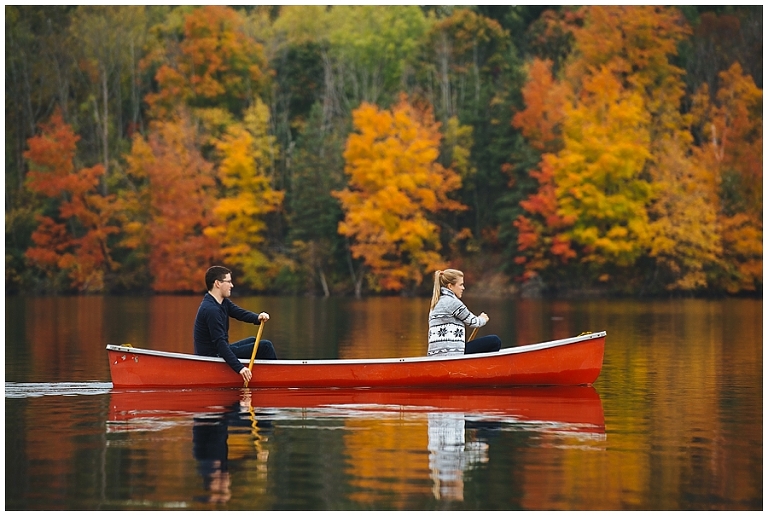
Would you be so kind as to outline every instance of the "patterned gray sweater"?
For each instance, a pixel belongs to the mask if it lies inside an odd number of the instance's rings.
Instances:
[[[465,347],[465,327],[480,327],[485,325],[486,321],[474,315],[455,295],[451,290],[442,286],[440,298],[429,315],[428,355],[463,355]]]

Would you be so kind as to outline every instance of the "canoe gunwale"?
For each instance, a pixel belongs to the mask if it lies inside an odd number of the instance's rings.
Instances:
[[[324,359],[292,360],[255,360],[256,363],[279,365],[360,365],[427,362],[465,360],[475,360],[490,356],[512,355],[559,347],[605,337],[606,331],[600,331],[568,338],[501,349],[499,352],[479,353],[470,355],[426,356],[395,358],[353,359]],[[183,353],[153,350],[120,345],[107,344],[106,349],[110,351],[177,359],[206,362],[224,362],[224,358],[194,355]],[[239,359],[245,365],[249,364],[249,359]]]

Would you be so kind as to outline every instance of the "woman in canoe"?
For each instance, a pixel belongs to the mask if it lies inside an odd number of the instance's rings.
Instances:
[[[464,290],[464,273],[453,268],[440,271],[435,271],[433,293],[429,315],[428,356],[470,354],[499,351],[501,344],[500,338],[496,335],[488,335],[466,342],[466,328],[471,327],[475,328],[484,326],[490,318],[483,312],[477,317],[468,309],[460,299]]]

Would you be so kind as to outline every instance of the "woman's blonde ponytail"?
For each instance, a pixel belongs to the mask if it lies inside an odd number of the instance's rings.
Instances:
[[[447,287],[448,285],[455,284],[458,280],[464,276],[462,271],[455,269],[447,269],[443,270],[439,270],[435,271],[434,276],[433,294],[430,307],[430,311],[432,311],[437,303],[441,295],[441,287]]]

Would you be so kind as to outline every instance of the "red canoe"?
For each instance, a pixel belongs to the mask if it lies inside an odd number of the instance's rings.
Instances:
[[[252,388],[350,388],[367,387],[388,388],[411,387],[487,387],[551,385],[592,385],[602,369],[606,332],[602,331],[570,338],[503,349],[499,352],[435,358],[431,357],[317,360],[256,360],[253,366],[253,378],[248,385]],[[107,345],[111,377],[114,388],[153,387],[173,388],[226,387],[243,387],[243,380],[220,358],[150,350],[116,345]],[[243,364],[247,366],[249,361],[242,359]]]

